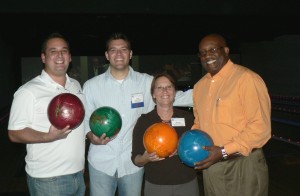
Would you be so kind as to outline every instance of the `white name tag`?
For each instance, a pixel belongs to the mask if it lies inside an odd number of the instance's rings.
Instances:
[[[144,101],[143,94],[141,93],[135,93],[137,94],[132,94],[131,97],[131,108],[135,108],[144,107]]]
[[[185,126],[185,119],[183,118],[171,118],[171,125],[174,127]]]

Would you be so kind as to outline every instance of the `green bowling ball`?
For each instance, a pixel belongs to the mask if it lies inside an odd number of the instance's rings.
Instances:
[[[118,134],[122,126],[122,120],[121,116],[117,110],[111,107],[105,106],[97,109],[93,112],[90,118],[89,123],[92,132],[99,137],[101,137],[103,133],[105,133],[107,138],[108,137],[113,137]]]
[[[122,125],[122,120],[121,116],[117,110],[113,108],[108,106],[104,106],[97,109],[93,112],[90,118],[89,123],[92,132],[99,137],[101,137],[103,133],[105,133],[107,138],[108,137],[113,137],[117,135],[121,129]]]
[[[121,128],[122,124],[122,120],[120,115],[118,111],[111,107],[105,106],[97,109],[93,112],[89,120],[89,125],[92,132],[99,137],[101,137],[103,133],[105,133],[107,138],[108,137],[113,137],[118,134]]]

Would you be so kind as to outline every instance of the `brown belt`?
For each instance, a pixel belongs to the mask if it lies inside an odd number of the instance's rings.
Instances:
[[[226,161],[234,159],[240,157],[244,157],[241,153],[237,152],[238,153],[235,153],[228,155],[227,159],[222,159],[219,161]],[[251,153],[252,153],[260,148],[254,148]]]

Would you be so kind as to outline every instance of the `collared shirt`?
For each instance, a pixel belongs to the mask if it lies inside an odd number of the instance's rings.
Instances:
[[[208,73],[194,85],[194,109],[195,123],[192,128],[202,130],[208,133],[212,138],[216,146],[224,146],[228,154],[239,152],[247,157],[253,148],[260,148],[271,138],[271,124],[270,117],[271,107],[270,100],[267,88],[264,82],[260,76],[247,68],[236,64],[229,60],[225,66],[213,77]]]
[[[67,76],[65,88],[57,83],[43,70],[40,76],[36,77],[22,86],[15,92],[10,114],[8,129],[11,130],[20,130],[27,127],[38,131],[47,133],[51,125],[50,121],[48,120],[47,111],[48,106],[53,97],[61,93],[72,93],[79,97],[84,104],[84,98],[79,82]],[[25,158],[26,162],[26,172],[31,176],[40,178],[57,176],[75,173],[84,169],[85,138],[84,127],[83,123],[70,133],[67,138],[47,143],[43,143],[27,144],[27,154]]]
[[[135,173],[141,169],[133,164],[131,160],[132,140],[132,132],[137,120],[141,115],[153,110],[155,104],[152,99],[150,88],[153,77],[147,74],[136,72],[130,66],[128,76],[121,82],[117,81],[110,73],[110,66],[106,72],[89,80],[85,83],[83,88],[87,103],[86,106],[85,131],[90,132],[89,119],[94,110],[100,107],[107,106],[113,107],[115,109],[120,113],[122,120],[122,128],[116,137],[105,145],[95,145],[91,144],[88,155],[88,160],[91,165],[98,170],[112,176],[117,172],[119,177],[130,174]],[[175,99],[174,105],[181,106],[189,106],[193,105],[192,95],[192,91],[188,91],[186,92],[179,92]],[[141,94],[143,98],[144,106],[140,107],[132,108],[132,96],[137,94]]]

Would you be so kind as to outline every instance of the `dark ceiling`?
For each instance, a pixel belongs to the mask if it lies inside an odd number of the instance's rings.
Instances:
[[[297,25],[300,18],[300,8],[296,0],[276,1],[257,1],[233,0],[229,1],[219,0],[187,0],[183,3],[178,0],[157,2],[153,0],[145,2],[141,0],[121,1],[111,0],[103,2],[95,0],[62,0],[42,1],[38,0],[24,1],[11,0],[0,6],[0,21],[1,25],[0,34],[3,40],[13,47],[18,49],[18,53],[22,56],[35,56],[39,55],[40,44],[45,36],[53,31],[57,31],[65,35],[70,41],[73,55],[102,55],[105,49],[105,41],[112,32],[124,32],[132,40],[134,54],[193,54],[197,52],[197,46],[200,38],[207,33],[220,33],[225,36],[234,52],[238,52],[239,43],[249,42],[268,41],[283,35],[300,34],[300,29]]]

